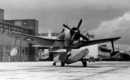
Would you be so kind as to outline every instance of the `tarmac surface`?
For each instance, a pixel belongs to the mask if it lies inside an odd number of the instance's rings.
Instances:
[[[88,62],[88,67],[82,67],[82,63],[81,62],[73,63],[75,64],[66,65],[65,67],[61,67],[59,62],[56,66],[52,66],[52,63],[54,62],[1,62],[0,65],[0,80],[130,80],[130,62],[119,62],[117,61],[113,62],[109,61],[111,62]]]

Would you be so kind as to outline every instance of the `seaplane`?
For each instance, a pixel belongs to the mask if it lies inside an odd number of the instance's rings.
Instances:
[[[81,25],[83,20],[81,19],[78,24],[77,27],[72,27],[72,28],[65,24],[63,24],[63,30],[62,30],[60,35],[55,39],[43,38],[37,36],[31,35],[20,33],[10,33],[6,35],[13,37],[14,37],[18,39],[24,40],[28,42],[33,44],[40,45],[40,46],[48,48],[49,51],[45,53],[47,54],[47,53],[62,49],[65,49],[66,51],[62,53],[58,54],[55,56],[54,57],[55,61],[54,59],[53,65],[56,66],[56,63],[59,62],[60,62],[62,67],[66,65],[64,64],[70,64],[74,63],[78,61],[81,61],[83,65],[83,67],[86,67],[87,66],[87,62],[85,58],[88,55],[89,51],[86,46],[88,46],[101,43],[107,42],[111,42],[113,50],[113,54],[114,52],[114,44],[113,42],[121,38],[122,37],[118,37],[108,38],[100,39],[90,40],[90,38],[89,37],[82,34],[81,35],[80,29],[79,29]],[[17,48],[13,48],[11,51],[12,54],[16,54],[17,52]]]

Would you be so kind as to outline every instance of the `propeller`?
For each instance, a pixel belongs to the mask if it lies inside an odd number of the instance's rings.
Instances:
[[[79,26],[80,27],[82,23],[82,19],[81,19],[77,27],[79,30]]]
[[[73,43],[74,40],[79,40],[80,38],[81,37],[86,40],[88,41],[89,39],[85,36],[81,34],[80,35],[80,30],[79,29],[82,23],[82,18],[79,22],[78,26],[76,27],[71,28],[67,25],[63,24],[63,28],[64,27],[70,30],[70,33],[72,37],[71,39],[71,43]]]
[[[79,35],[84,39],[89,40],[87,37],[81,34]]]
[[[70,30],[72,29],[67,26],[68,25],[63,24],[64,27]]]

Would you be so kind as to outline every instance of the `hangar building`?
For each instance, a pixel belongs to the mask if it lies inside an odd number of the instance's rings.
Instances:
[[[17,40],[16,45],[16,46],[18,49],[18,54],[15,56],[10,56],[10,51],[14,46],[15,42],[15,38],[10,37],[6,35],[5,34],[9,32],[17,32],[27,34],[33,35],[37,35],[38,31],[38,20],[34,19],[27,19],[7,20],[4,19],[4,10],[2,9],[0,9],[0,60],[1,62],[18,61],[35,61],[35,57],[36,53],[35,50],[37,50],[33,47],[31,46],[33,45],[25,41],[21,40]]]

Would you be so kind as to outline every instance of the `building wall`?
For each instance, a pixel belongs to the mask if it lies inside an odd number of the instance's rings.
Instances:
[[[14,48],[15,41],[14,38],[12,38],[8,36],[1,34],[0,35],[0,61],[6,62],[11,61],[28,61],[29,59],[28,54],[29,56],[28,52],[29,54],[29,47],[27,46],[29,46],[27,42],[21,40],[17,40],[16,46],[18,49],[18,54],[15,56],[10,56],[10,51],[13,47]]]
[[[31,46],[33,45],[25,41],[21,40],[18,39],[16,45],[16,46],[18,49],[18,54],[15,56],[10,56],[10,50],[14,47],[15,39],[15,38],[10,37],[4,34],[2,34],[2,31],[0,31],[0,56],[0,61],[8,62],[9,61],[35,61],[35,54],[36,56],[35,49]],[[19,19],[21,20],[3,20],[6,22],[13,24],[18,25],[22,27],[27,28],[28,31],[28,28],[31,32],[28,34],[32,35],[36,35],[38,31],[38,21],[34,19],[24,19],[26,20],[22,19],[23,20]],[[1,30],[3,29],[0,29]]]
[[[95,57],[93,58],[98,58],[98,53],[99,55],[98,48],[98,44],[94,44],[96,45],[87,46],[87,47],[89,51],[89,52],[88,56]]]
[[[0,9],[0,20],[4,20],[4,10],[2,9]]]

